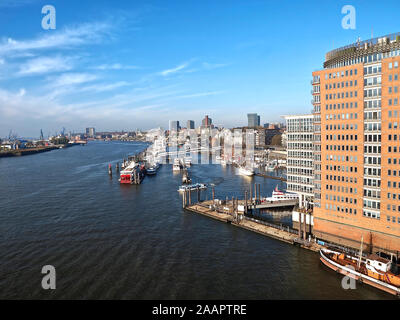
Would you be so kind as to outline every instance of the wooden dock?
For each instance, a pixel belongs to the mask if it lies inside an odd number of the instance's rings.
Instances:
[[[213,200],[209,200],[196,203],[192,205],[188,205],[184,209],[188,211],[200,214],[222,222],[229,223],[234,226],[241,228],[294,245],[297,245],[303,248],[316,252],[322,247],[313,241],[310,242],[299,238],[297,231],[286,227],[275,225],[235,212],[234,207],[234,200],[230,205],[229,203],[224,206],[218,208],[213,204]]]
[[[259,172],[254,175],[270,179],[279,180],[286,183],[287,179],[283,177],[273,176],[265,174]]]

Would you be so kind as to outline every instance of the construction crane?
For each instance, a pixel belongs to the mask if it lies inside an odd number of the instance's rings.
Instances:
[[[40,140],[43,141],[44,139],[44,137],[42,129],[40,131]]]

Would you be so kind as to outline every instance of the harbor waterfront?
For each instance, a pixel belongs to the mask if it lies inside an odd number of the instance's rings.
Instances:
[[[162,165],[156,175],[147,176],[140,185],[121,185],[116,174],[110,177],[106,171],[110,162],[113,168],[122,159],[143,151],[149,144],[138,142],[97,142],[90,142],[84,147],[67,148],[25,157],[0,159],[0,189],[8,195],[0,199],[0,253],[0,299],[279,299],[390,299],[394,297],[369,286],[357,283],[357,290],[346,290],[340,285],[343,277],[328,269],[321,263],[317,253],[193,213],[182,208],[182,195],[176,191],[181,184],[182,174],[173,172],[171,163]],[[275,188],[285,189],[285,182],[257,176],[248,177],[237,174],[237,169],[231,166],[196,164],[190,167],[190,176],[193,183],[215,184],[215,197],[219,199],[231,198],[243,194],[251,185],[260,184],[262,196],[269,196]],[[53,265],[57,271],[57,290],[44,291],[40,285],[42,277],[41,270],[44,265]],[[291,212],[281,210],[277,213],[263,213],[264,220],[291,226]],[[202,199],[212,200],[211,188],[201,192]]]

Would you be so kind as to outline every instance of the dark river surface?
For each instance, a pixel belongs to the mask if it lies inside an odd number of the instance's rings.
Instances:
[[[177,188],[181,183],[181,175],[172,173],[171,165],[163,165],[155,176],[147,176],[141,185],[120,185],[116,174],[110,179],[107,172],[107,165],[118,161],[145,148],[145,143],[103,142],[91,142],[86,146],[78,146],[30,156],[0,159],[0,299],[389,299],[393,297],[366,285],[358,284],[356,290],[344,290],[341,285],[342,277],[322,265],[317,254],[282,242],[199,215],[183,211]],[[251,183],[260,183],[262,194],[268,197],[279,182],[259,177],[250,178],[236,175],[234,168],[215,165],[193,165],[190,172],[194,182],[216,184],[216,198],[242,196]],[[57,273],[56,290],[44,290],[41,286],[42,277],[41,270],[44,265],[54,265]],[[291,219],[274,215],[268,218],[284,222]],[[209,188],[202,197],[212,197]]]

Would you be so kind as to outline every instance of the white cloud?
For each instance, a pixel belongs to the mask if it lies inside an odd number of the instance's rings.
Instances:
[[[140,69],[140,68],[136,66],[126,65],[122,65],[118,63],[114,63],[116,64],[104,64],[94,67],[93,68],[93,69],[100,70],[127,70]]]
[[[41,57],[29,60],[25,63],[20,66],[19,75],[27,75],[40,74],[54,72],[66,71],[71,70],[73,66],[71,62],[72,59],[68,57],[57,56],[55,57]]]
[[[11,38],[5,39],[0,43],[0,54],[4,56],[5,55],[12,54],[16,52],[20,52],[32,50],[39,50],[56,48],[59,49],[71,48],[80,45],[82,45],[98,41],[106,36],[110,27],[107,23],[87,23],[74,28],[65,28],[59,31],[58,30],[43,34],[35,39],[31,40],[24,40],[20,41]]]
[[[86,92],[84,91],[102,92],[107,91],[111,91],[115,89],[130,85],[130,83],[123,81],[118,82],[109,84],[99,84],[88,86],[82,88],[81,91]]]
[[[224,91],[208,91],[210,92],[206,92],[191,94],[178,96],[176,97],[177,99],[182,98],[182,99],[189,98],[203,97],[208,96],[218,95],[224,93]]]
[[[66,73],[54,78],[49,78],[52,87],[58,87],[67,86],[85,83],[93,81],[99,78],[95,75],[86,73]]]
[[[190,63],[186,62],[174,68],[165,70],[159,73],[163,76],[165,76],[176,73],[188,67]]]
[[[205,69],[210,70],[219,68],[223,67],[228,66],[228,64],[224,64],[220,63],[221,64],[215,64],[217,63],[214,64],[206,62],[202,62],[204,63],[202,64]]]

